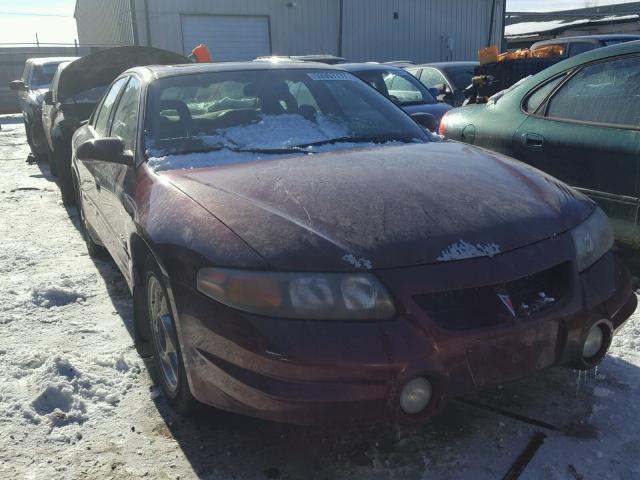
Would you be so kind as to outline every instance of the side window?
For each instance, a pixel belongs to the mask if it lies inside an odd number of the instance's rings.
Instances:
[[[588,51],[592,50],[597,47],[591,43],[583,42],[576,42],[570,43],[569,56],[571,57]]]
[[[541,106],[543,102],[557,86],[565,77],[562,76],[550,81],[537,89],[534,93],[530,95],[526,101],[525,107],[526,113],[533,113]]]
[[[421,75],[420,79],[422,83],[426,85],[430,88],[434,88],[436,85],[447,84],[446,80],[442,74],[439,71],[432,68],[424,68]]]
[[[106,135],[109,118],[115,103],[121,90],[129,78],[128,77],[124,77],[115,82],[105,96],[94,120],[93,125],[96,131],[101,137]]]
[[[131,77],[121,97],[114,114],[113,119],[110,136],[122,138],[125,150],[133,150],[135,145],[135,140],[138,123],[140,90],[140,82],[136,77]]]
[[[550,100],[546,112],[547,117],[636,127],[640,126],[640,57],[634,57],[607,61],[590,65],[582,69],[567,82]]]

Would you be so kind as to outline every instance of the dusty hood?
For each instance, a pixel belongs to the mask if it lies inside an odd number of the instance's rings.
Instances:
[[[121,73],[133,67],[147,65],[165,65],[189,63],[188,59],[176,53],[156,48],[136,46],[125,46],[100,51],[86,56],[72,62],[63,70],[60,76],[57,95],[59,100],[63,101],[73,95],[96,87],[108,85]]]
[[[492,256],[545,239],[569,229],[585,219],[593,209],[591,201],[558,181],[518,162],[460,143],[437,143],[378,147],[190,170],[177,170],[161,174],[216,216],[259,253],[276,270],[343,271],[352,269],[389,268],[456,260],[476,256]]]

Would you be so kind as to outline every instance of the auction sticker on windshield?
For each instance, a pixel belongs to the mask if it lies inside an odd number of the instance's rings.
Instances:
[[[338,72],[311,72],[306,75],[313,80],[320,81],[340,81],[344,80],[349,81],[355,81],[356,77],[348,73]]]

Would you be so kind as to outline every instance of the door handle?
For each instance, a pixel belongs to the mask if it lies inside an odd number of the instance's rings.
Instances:
[[[521,138],[522,143],[528,147],[532,149],[540,149],[544,146],[545,139],[542,135],[531,133],[524,133]]]

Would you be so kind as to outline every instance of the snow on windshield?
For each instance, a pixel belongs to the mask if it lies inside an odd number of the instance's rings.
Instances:
[[[153,138],[146,139],[148,162],[149,166],[156,171],[202,167],[275,158],[283,154],[271,154],[248,152],[239,152],[233,150],[262,149],[282,149],[344,137],[349,135],[348,129],[331,118],[320,113],[313,122],[299,115],[286,114],[280,115],[262,116],[258,122],[219,130],[217,135],[202,135],[193,139],[201,140],[204,145],[212,147],[222,147],[222,149],[208,152],[182,153],[175,153],[154,147]],[[367,144],[345,142],[336,144],[310,147],[306,150],[310,153],[315,153],[367,146]],[[290,155],[305,155],[300,152],[295,152]]]

